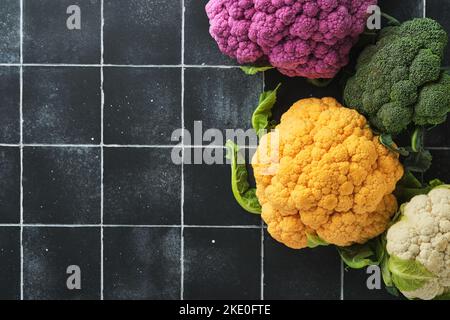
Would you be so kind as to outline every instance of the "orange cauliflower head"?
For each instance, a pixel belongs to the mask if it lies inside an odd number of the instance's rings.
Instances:
[[[369,127],[365,118],[356,111],[342,106],[333,98],[316,99],[312,98],[298,101],[282,116],[281,121],[274,131],[263,136],[252,161],[257,187],[257,196],[262,206],[262,217],[267,224],[269,233],[277,240],[292,248],[303,248],[307,246],[307,234],[317,235],[328,243],[340,246],[347,246],[357,243],[363,243],[385,231],[392,216],[397,211],[397,201],[392,194],[398,180],[403,176],[403,169],[398,159],[398,155],[391,152],[382,145]]]

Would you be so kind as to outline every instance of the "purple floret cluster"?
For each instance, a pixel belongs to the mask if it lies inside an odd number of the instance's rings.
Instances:
[[[224,54],[236,59],[241,64],[250,64],[262,60],[266,60],[284,74],[290,76],[299,76],[312,79],[321,78],[333,78],[342,67],[347,65],[351,48],[357,41],[359,36],[365,29],[367,17],[367,8],[371,5],[377,4],[377,0],[210,0],[206,7],[206,11],[210,21],[210,32]]]

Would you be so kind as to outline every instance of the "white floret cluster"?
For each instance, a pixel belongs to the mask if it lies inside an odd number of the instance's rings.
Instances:
[[[422,264],[425,268],[437,277],[430,280],[419,289],[412,291],[402,292],[408,299],[417,298],[425,300],[429,300],[441,295],[450,291],[450,189],[446,188],[436,188],[427,195],[422,195],[414,197],[409,203],[405,205],[401,220],[392,226],[387,233],[387,250],[389,254],[404,260],[415,260]]]

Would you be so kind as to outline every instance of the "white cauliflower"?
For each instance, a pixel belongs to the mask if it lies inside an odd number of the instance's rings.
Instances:
[[[420,195],[415,197],[408,203],[402,207],[402,217],[387,231],[387,251],[390,256],[388,266],[393,282],[406,298],[429,300],[450,293],[450,186],[442,186],[434,189],[426,195]]]

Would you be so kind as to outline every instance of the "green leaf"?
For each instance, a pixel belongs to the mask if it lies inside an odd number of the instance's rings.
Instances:
[[[231,160],[231,181],[232,191],[234,196],[236,200],[243,209],[251,213],[256,214],[261,214],[261,206],[257,198],[256,193],[256,189],[250,187],[248,180],[248,174],[244,158],[239,152],[239,148],[236,144],[231,141],[227,141],[226,145],[227,149],[227,153],[226,157]]]
[[[250,75],[255,75],[260,72],[268,71],[269,70],[274,69],[274,67],[270,66],[257,67],[255,66],[241,66],[240,68],[245,74]]]
[[[308,248],[315,248],[321,246],[328,246],[329,244],[318,236],[317,234],[310,234],[308,233],[306,234],[307,238],[307,244]]]
[[[448,292],[447,292],[433,299],[434,300],[450,300],[450,291]]]
[[[398,182],[394,193],[399,203],[404,203],[408,202],[415,196],[423,194],[427,194],[432,188],[428,186],[423,186],[421,182],[413,175],[413,173],[408,170],[406,170],[402,179]]]
[[[400,26],[401,24],[401,22],[395,18],[383,12],[381,12],[381,15],[386,19],[387,19],[389,25],[392,26]]]
[[[270,129],[272,113],[272,109],[276,102],[277,98],[277,92],[282,84],[278,84],[278,85],[275,89],[271,91],[263,92],[260,96],[259,100],[259,104],[255,110],[252,116],[252,126],[256,133],[260,136],[264,130]]]
[[[415,260],[404,260],[399,258],[395,256],[389,256],[388,267],[391,273],[392,281],[395,285],[400,291],[413,291],[419,289],[429,281],[435,277],[431,272],[426,269],[423,265]]]
[[[413,151],[414,152],[418,152],[423,149],[423,143],[424,131],[423,127],[419,127],[417,128],[416,128],[411,137],[411,147]]]
[[[409,152],[404,148],[400,148],[396,146],[391,135],[389,134],[383,134],[379,136],[379,140],[381,144],[385,146],[386,148],[395,153],[398,153],[403,156],[408,156],[409,154]]]
[[[424,148],[423,142],[424,132],[424,127],[419,127],[415,129],[415,130],[411,138],[411,147],[412,153],[411,151],[409,155],[404,161],[404,167],[408,170],[414,172],[424,173],[424,172],[428,171],[431,166],[432,162],[432,156],[430,152]]]
[[[416,177],[409,171],[405,171],[405,173],[401,180],[397,184],[396,189],[394,193],[399,203],[405,203],[410,201],[414,197],[418,195],[427,194],[435,188],[439,187],[446,188],[445,183],[438,179],[431,180],[427,185],[422,185]]]
[[[428,171],[431,166],[432,162],[432,157],[431,153],[427,150],[422,150],[422,151],[415,153],[411,153],[409,157],[404,160],[404,167],[410,171],[415,172],[423,173],[427,171]]]
[[[386,286],[385,288],[388,293],[394,296],[398,297],[400,296],[400,292],[399,291],[395,286]]]
[[[376,238],[371,240],[364,244],[357,244],[347,247],[337,247],[339,253],[342,259],[347,266],[353,269],[361,269],[371,265],[379,265],[383,258],[385,253],[385,249],[381,242],[379,238]]]
[[[327,87],[334,79],[332,78],[330,79],[307,79],[307,82],[314,86],[321,88]]]

